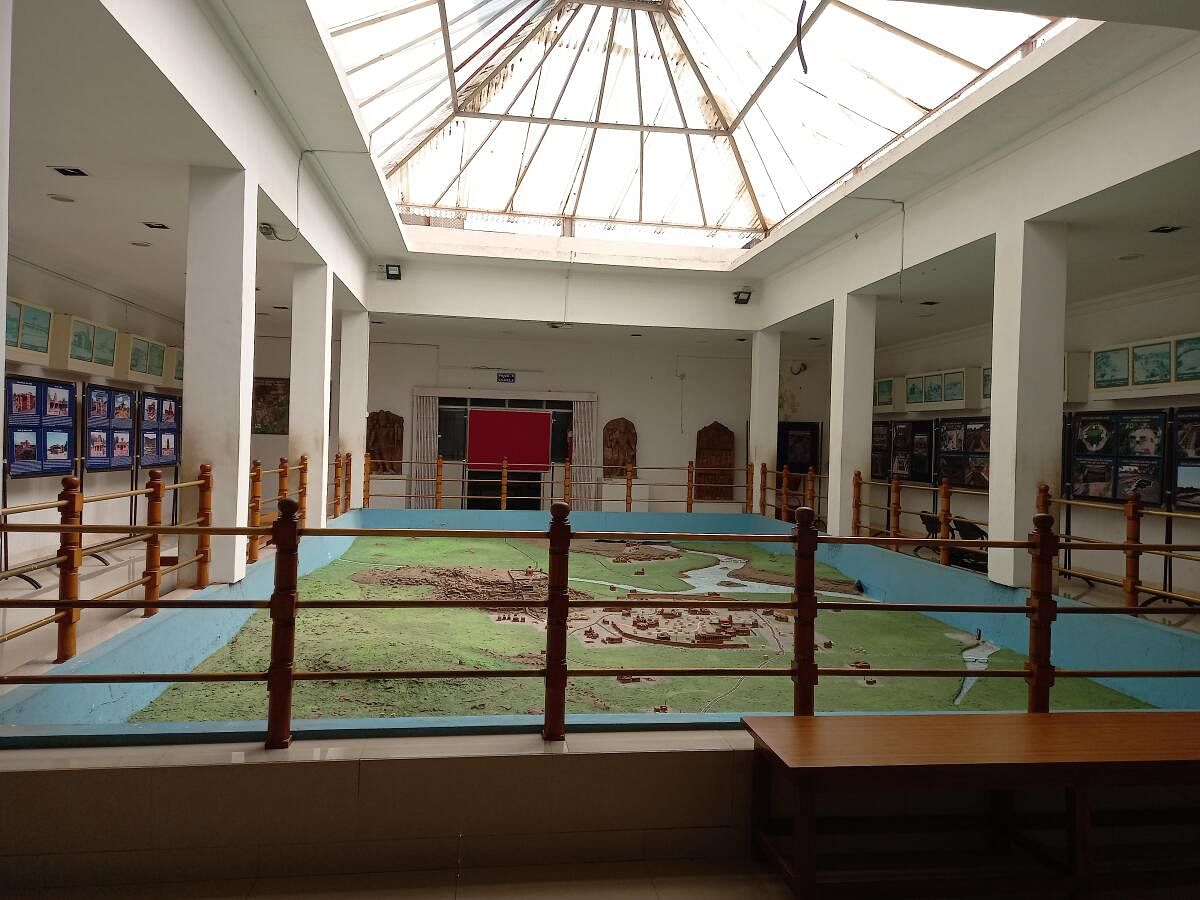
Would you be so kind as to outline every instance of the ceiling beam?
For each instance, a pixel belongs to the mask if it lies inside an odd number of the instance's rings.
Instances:
[[[513,218],[536,219],[556,222],[573,218],[579,221],[601,224],[613,224],[652,228],[667,228],[720,233],[730,233],[761,237],[765,235],[762,229],[751,226],[740,228],[727,226],[705,225],[690,223],[644,221],[611,217],[571,216],[556,212],[543,213],[508,210],[503,211],[468,207],[449,207],[429,205],[398,203],[397,207],[400,211],[415,215],[428,215],[432,212],[436,213],[485,215],[500,218]]]
[[[590,5],[629,9],[633,10],[665,12],[668,5],[661,0],[579,0],[581,5]]]
[[[1067,17],[1145,25],[1175,27],[1200,30],[1200,5],[1192,0],[1082,0],[916,0],[922,3],[1023,13],[1049,17]]]
[[[393,9],[334,27],[330,31],[330,36],[335,37],[356,31],[362,28],[385,22],[397,17],[434,5],[440,0],[420,0],[420,2],[407,6]]]
[[[593,123],[599,122],[601,114],[608,74],[611,61],[619,9],[614,7],[606,44],[605,56],[600,83],[598,91],[593,119]],[[577,213],[581,199],[597,135],[597,129],[590,129],[588,136],[588,144],[582,163],[578,187],[576,191],[571,213],[572,218]],[[570,201],[570,189],[564,199],[563,212]]]
[[[520,115],[502,113],[474,112],[460,109],[459,117],[492,121],[582,128],[594,130],[607,130],[630,131],[649,133],[677,134],[712,137],[725,137],[726,133],[716,129],[643,124],[609,122]]]
[[[441,27],[445,60],[450,93],[452,111],[457,113],[458,105],[457,94],[458,90],[451,45],[449,24],[445,0],[437,0],[438,10]]]
[[[654,14],[649,14],[651,28],[655,36],[667,77],[681,122],[686,124],[687,120],[682,104],[675,79],[671,67],[671,62],[665,49],[660,30],[655,23]],[[690,136],[686,136],[688,155],[694,182],[695,191],[702,222],[704,226],[708,224],[693,147]],[[662,17],[671,24],[669,14]]]
[[[932,43],[861,10],[854,6],[841,0],[832,0],[832,4],[843,11],[887,32],[901,38],[941,57],[972,70],[977,74],[981,74],[985,71],[984,67],[955,54],[945,48]]]

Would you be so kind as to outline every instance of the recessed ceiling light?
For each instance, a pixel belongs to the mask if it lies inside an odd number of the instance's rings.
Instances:
[[[275,306],[271,307],[276,310],[281,310],[285,311],[289,309],[289,307],[287,306]]]
[[[384,324],[383,320],[370,320],[370,324],[375,325],[380,325]]]
[[[633,337],[641,337],[644,335],[641,333],[631,333],[630,336]]]
[[[130,243],[132,246],[144,248],[150,247],[153,245],[149,242],[141,241],[131,241]]]
[[[1156,234],[1170,234],[1184,229],[1187,226],[1173,225],[1163,225],[1150,229],[1149,233]]]
[[[943,301],[937,300],[926,300],[920,302],[921,307],[922,306],[930,307],[938,305]]]
[[[1135,252],[1122,255],[1117,257],[1117,261],[1131,261],[1143,258],[1144,254]]]
[[[69,166],[47,166],[63,176],[74,177],[87,177],[88,173],[81,168]]]
[[[807,339],[810,341],[817,342],[821,340],[823,338],[814,336]]]
[[[67,203],[71,203],[76,202],[74,198],[67,195],[55,193],[45,195],[50,199],[58,202]]]
[[[145,227],[156,230],[169,230],[170,226],[163,223],[146,221],[142,223]]]
[[[747,342],[748,339],[744,337],[738,337],[740,338],[736,338],[737,342]]]
[[[269,316],[269,312],[264,311],[255,312],[257,316],[262,317]]]

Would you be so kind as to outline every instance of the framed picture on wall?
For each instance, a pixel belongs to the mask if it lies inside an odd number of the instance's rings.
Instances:
[[[1172,370],[1171,347],[1170,341],[1144,345],[1135,345],[1132,350],[1133,384],[1140,386],[1166,383],[1170,382]]]
[[[1176,472],[1174,501],[1176,508],[1191,510],[1200,510],[1200,465],[1178,465]]]
[[[937,375],[929,375],[924,377],[924,402],[929,403],[937,403],[942,401],[943,397],[943,376],[939,374]]]
[[[1116,423],[1114,417],[1107,415],[1078,415],[1075,420],[1075,452],[1079,454],[1096,455],[1114,455],[1116,446]]]
[[[1100,389],[1129,386],[1130,381],[1130,351],[1128,347],[1123,347],[1093,352],[1093,388]]]
[[[919,404],[923,402],[924,392],[924,379],[919,376],[906,378],[906,400],[907,404]]]
[[[50,311],[23,304],[21,314],[21,324],[18,344],[20,348],[40,353],[48,353],[49,345],[49,338],[52,316]]]
[[[1200,336],[1175,340],[1175,380],[1180,381],[1200,380]]]
[[[290,407],[290,378],[255,377],[252,398],[252,434],[263,434],[288,435]]]
[[[983,399],[991,400],[992,392],[992,367],[984,367],[982,374],[982,395]]]
[[[1165,435],[1166,423],[1164,415],[1159,412],[1139,415],[1125,415],[1120,418],[1119,437],[1119,456],[1162,458],[1165,447]]]
[[[99,365],[108,366],[114,365],[116,349],[117,332],[114,330],[96,326],[94,336],[94,349],[93,362]]]
[[[1077,498],[1112,499],[1114,490],[1115,461],[1110,459],[1075,459],[1072,468],[1072,495]]]
[[[1118,466],[1116,499],[1124,500],[1130,492],[1137,492],[1142,502],[1151,505],[1158,505],[1162,499],[1162,467],[1160,461],[1122,460]]]
[[[965,372],[961,371],[945,373],[944,380],[943,399],[946,401],[960,401],[964,399],[965,393]]]
[[[821,424],[817,422],[782,422],[778,424],[777,437],[777,468],[781,469],[785,463],[791,473],[805,473],[811,468],[819,472],[821,463]]]
[[[95,326],[90,323],[76,319],[72,321],[72,329],[69,354],[72,359],[88,362],[93,361],[94,349]]]
[[[893,379],[888,378],[877,381],[876,405],[881,406],[888,406],[892,405],[894,401],[893,394]]]

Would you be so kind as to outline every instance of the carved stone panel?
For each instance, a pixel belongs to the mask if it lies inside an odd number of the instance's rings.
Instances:
[[[386,410],[369,413],[367,419],[366,448],[372,459],[373,472],[387,474],[400,474],[403,455],[404,418]]]
[[[632,422],[625,418],[616,418],[605,424],[603,431],[603,478],[626,478],[626,464],[634,466],[633,477],[637,478],[637,431]]]
[[[720,423],[715,421],[697,432],[695,464],[695,500],[717,501],[733,499],[735,438],[734,432]]]

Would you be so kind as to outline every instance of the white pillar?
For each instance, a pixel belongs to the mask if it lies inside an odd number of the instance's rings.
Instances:
[[[993,318],[989,536],[997,540],[1024,540],[1032,528],[1037,487],[1041,481],[1057,486],[1060,477],[1066,296],[1066,228],[1065,224],[1024,222],[999,231],[996,236],[995,283]],[[1028,585],[1029,559],[1027,551],[998,549],[989,552],[989,579],[1007,585]]]
[[[361,468],[366,446],[366,429],[369,355],[369,314],[366,310],[356,309],[341,312],[341,342],[339,362],[338,444],[341,452],[351,452],[353,461],[353,474],[351,480],[351,508],[358,508],[362,506],[363,473]]]
[[[759,465],[766,462],[768,469],[775,469],[779,412],[780,333],[759,331],[753,335],[751,376],[749,445],[747,451],[747,461],[755,466],[755,481],[757,485]]]
[[[194,167],[190,170],[185,298],[185,368],[182,447],[184,472],[190,477],[203,462],[213,464],[213,522],[217,525],[245,525],[247,520],[251,400],[254,352],[257,196],[257,183],[246,171]],[[213,537],[211,577],[214,582],[233,582],[245,575],[245,537]],[[185,520],[194,516],[193,492],[183,492],[191,506],[185,506]]]
[[[876,315],[876,301],[873,296],[849,295],[834,301],[831,365],[831,392],[830,403],[827,530],[830,535],[847,536],[851,534],[853,489],[852,484],[853,473],[858,469],[868,478],[870,470]]]
[[[333,275],[328,265],[307,265],[297,267],[293,275],[291,314],[291,345],[288,455],[294,465],[302,454],[308,456],[309,475],[307,501],[307,524],[311,527],[324,527],[327,514],[330,404],[331,382]]]
[[[8,249],[9,243],[9,168],[11,73],[11,47],[13,4],[12,0],[0,0],[0,243],[0,293],[7,300]],[[0,372],[4,369],[6,346],[0,346]]]

